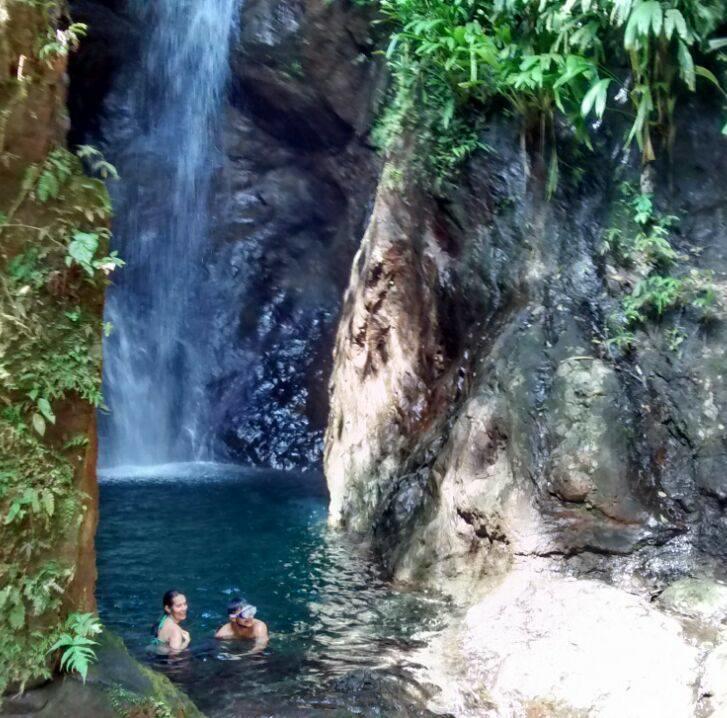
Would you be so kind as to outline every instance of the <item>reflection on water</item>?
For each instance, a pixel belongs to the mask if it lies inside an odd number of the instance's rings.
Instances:
[[[98,601],[103,622],[122,635],[131,651],[177,681],[209,716],[424,715],[413,707],[422,691],[409,676],[405,653],[417,644],[415,633],[440,626],[444,605],[437,597],[396,591],[385,582],[367,554],[326,528],[326,494],[320,477],[243,470],[203,465],[196,476],[193,467],[171,468],[126,480],[117,473],[101,484],[101,519],[98,540]],[[177,657],[152,656],[147,652],[152,624],[159,619],[162,593],[176,587],[187,595],[191,615],[185,626],[192,635],[192,650]],[[251,644],[215,641],[211,636],[224,619],[226,601],[240,593],[258,607],[258,617],[269,623],[271,645],[261,654],[245,655]]]

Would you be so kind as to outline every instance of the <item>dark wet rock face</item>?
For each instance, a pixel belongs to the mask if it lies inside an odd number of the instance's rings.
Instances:
[[[563,181],[556,199],[545,203],[535,170],[526,184],[516,127],[494,121],[486,140],[495,150],[472,161],[449,196],[436,198],[409,186],[400,191],[380,187],[375,209],[355,265],[337,338],[325,459],[334,521],[356,532],[371,533],[391,571],[404,578],[423,577],[452,589],[457,581],[476,582],[487,572],[527,557],[566,556],[570,565],[611,575],[609,556],[631,556],[626,563],[653,580],[673,578],[703,562],[723,561],[727,535],[723,514],[726,486],[720,467],[725,455],[725,329],[719,318],[706,327],[687,311],[677,317],[687,337],[676,352],[668,348],[664,333],[669,324],[639,332],[637,351],[624,357],[604,343],[606,320],[619,300],[608,283],[609,269],[600,245],[617,197],[615,146],[602,148],[577,188]],[[710,108],[694,107],[677,143],[672,188],[667,166],[660,167],[657,199],[664,211],[684,217],[675,240],[689,267],[710,268],[721,293],[727,272],[726,176],[727,147],[715,139],[708,152],[700,140],[716,123]]]
[[[367,16],[348,2],[251,0],[241,5],[240,28],[231,57],[232,75],[222,129],[223,162],[214,173],[212,198],[213,228],[204,264],[208,283],[199,301],[201,340],[210,344],[212,360],[207,390],[210,405],[212,457],[281,468],[305,468],[320,465],[323,432],[327,418],[327,383],[331,365],[330,348],[353,255],[364,229],[374,190],[377,160],[365,140],[373,118],[373,97],[381,76],[379,64],[368,59],[373,50]],[[73,62],[70,106],[75,140],[111,146],[119,139],[108,135],[107,113],[124,116],[114,89],[138,61],[136,39],[143,29],[131,26],[123,2],[81,0],[74,4],[74,17],[89,24],[92,32]],[[159,185],[152,177],[158,171],[149,167],[149,186]]]

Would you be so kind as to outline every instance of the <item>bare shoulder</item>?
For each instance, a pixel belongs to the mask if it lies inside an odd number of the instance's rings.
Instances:
[[[268,637],[268,629],[266,624],[262,621],[256,619],[255,622],[253,631],[255,637]]]
[[[181,634],[181,629],[179,625],[171,619],[164,620],[164,622],[158,634],[160,638],[168,639],[174,636]]]

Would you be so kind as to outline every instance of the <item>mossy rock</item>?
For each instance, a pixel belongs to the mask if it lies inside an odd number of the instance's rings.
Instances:
[[[102,637],[97,651],[98,661],[91,667],[85,685],[76,675],[67,675],[18,697],[6,698],[0,707],[0,716],[25,716],[37,718],[205,718],[185,694],[174,686],[166,677],[140,664],[129,654],[120,638],[106,631]]]
[[[695,620],[705,625],[719,627],[727,620],[727,585],[707,579],[687,578],[676,581],[669,586],[659,595],[658,604],[665,609]]]

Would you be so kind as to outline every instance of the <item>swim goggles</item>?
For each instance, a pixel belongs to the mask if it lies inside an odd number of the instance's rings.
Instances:
[[[239,609],[235,614],[231,614],[233,618],[242,618],[247,619],[252,618],[256,615],[257,609],[255,606],[249,604]]]

